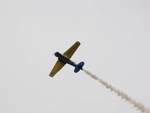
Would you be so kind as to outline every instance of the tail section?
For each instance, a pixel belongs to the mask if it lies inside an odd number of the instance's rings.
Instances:
[[[84,65],[84,62],[81,62],[75,66],[74,72],[76,73],[80,71],[80,69],[81,71]]]

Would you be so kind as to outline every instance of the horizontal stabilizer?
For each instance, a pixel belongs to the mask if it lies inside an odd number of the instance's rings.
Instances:
[[[84,65],[84,62],[81,62],[75,66],[74,72],[76,73],[80,71],[80,69],[81,71]]]

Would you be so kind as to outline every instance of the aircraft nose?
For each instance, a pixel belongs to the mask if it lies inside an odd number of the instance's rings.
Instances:
[[[59,56],[59,53],[57,52],[56,51],[54,55],[57,57]]]

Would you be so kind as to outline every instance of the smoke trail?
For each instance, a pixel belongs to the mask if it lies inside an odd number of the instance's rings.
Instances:
[[[111,85],[99,78],[95,75],[94,75],[90,72],[87,70],[83,69],[84,72],[92,78],[96,80],[103,85],[108,89],[111,89],[109,90],[115,93],[123,99],[124,99],[135,107],[139,110],[142,112],[140,113],[150,113],[150,110],[143,105],[144,104],[139,103],[128,96],[128,95],[121,91],[117,89]]]

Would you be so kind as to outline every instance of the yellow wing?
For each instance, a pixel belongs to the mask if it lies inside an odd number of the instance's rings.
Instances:
[[[65,51],[63,55],[70,59],[74,53],[78,48],[80,46],[80,42],[78,41],[76,42],[66,51]]]
[[[52,70],[49,75],[51,77],[55,76],[55,74],[63,68],[65,64],[61,62],[58,60],[54,66]]]
[[[80,45],[80,42],[78,41],[74,43],[63,55],[70,59],[74,53]],[[54,66],[52,70],[49,75],[50,77],[54,77],[56,73],[62,69],[66,63],[62,63],[62,62],[58,60]]]

